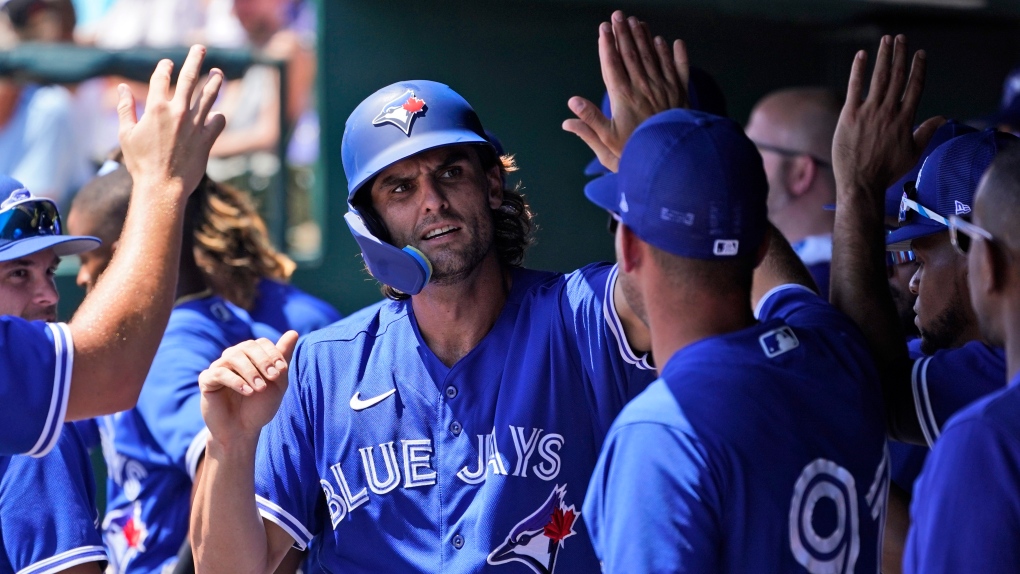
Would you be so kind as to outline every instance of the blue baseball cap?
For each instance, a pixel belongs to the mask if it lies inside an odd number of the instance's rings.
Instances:
[[[55,203],[48,199],[34,196],[23,184],[5,175],[0,175],[0,226],[0,262],[10,261],[52,248],[57,256],[73,255],[94,249],[100,245],[100,240],[96,237],[63,235],[60,217]]]
[[[899,211],[904,188],[907,183],[916,181],[924,161],[934,150],[947,141],[961,135],[978,132],[977,129],[954,120],[949,120],[937,129],[915,165],[911,170],[887,189],[885,200],[885,212],[888,217],[897,218]]]
[[[613,213],[643,241],[677,256],[706,260],[728,259],[737,256],[754,256],[761,244],[767,227],[766,204],[768,185],[760,154],[739,125],[729,119],[698,111],[675,109],[656,114],[639,126],[625,146],[618,173],[604,175],[585,186],[585,195],[595,204]]]
[[[920,170],[916,183],[907,183],[901,194],[900,220],[905,222],[886,237],[887,251],[909,251],[911,240],[949,230],[943,221],[951,215],[964,215],[970,213],[975,192],[982,176],[998,152],[1017,141],[1017,137],[1007,133],[987,129],[952,138],[939,146],[926,158]],[[908,206],[908,201],[916,202],[919,210]]]
[[[719,116],[728,117],[727,103],[722,90],[711,74],[698,66],[691,66],[689,70],[688,89],[688,100],[690,109],[707,112]],[[596,157],[585,167],[584,174],[590,176],[602,175],[610,172]],[[603,96],[601,104],[601,111],[608,118],[612,117],[608,91]]]

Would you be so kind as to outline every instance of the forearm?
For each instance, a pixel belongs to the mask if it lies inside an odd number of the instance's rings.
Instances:
[[[758,303],[764,295],[776,287],[787,284],[795,284],[804,286],[818,293],[818,288],[806,267],[793,250],[789,243],[775,227],[770,223],[766,232],[767,250],[763,259],[755,269],[752,287],[752,308],[757,308]]]
[[[168,320],[176,289],[182,230],[184,194],[180,192],[181,182],[172,180],[155,185],[137,183],[115,256],[93,291],[85,299],[70,323],[75,352],[67,420],[76,420],[126,410],[135,404]]]
[[[265,524],[256,507],[254,487],[254,471],[256,440],[244,440],[232,445],[225,445],[211,438],[207,448],[201,477],[195,488],[196,494],[192,508],[190,534],[197,570],[206,573],[265,573],[274,571],[283,554],[272,560]]]
[[[885,235],[883,207],[868,204],[866,191],[847,186],[841,192],[838,200],[834,233],[830,300],[839,309],[853,319],[862,331],[869,345],[881,378],[890,431],[894,438],[917,440],[921,438],[912,402],[910,387],[910,362],[903,334],[889,288],[885,267]]]

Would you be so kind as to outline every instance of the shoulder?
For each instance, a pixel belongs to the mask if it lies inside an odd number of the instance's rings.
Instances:
[[[374,338],[386,335],[390,330],[391,326],[402,321],[407,321],[407,302],[402,302],[383,300],[360,310],[330,325],[310,333],[302,338],[298,345],[307,349],[326,343],[351,342],[363,338]]]
[[[653,382],[643,391],[625,406],[613,424],[614,428],[618,430],[629,426],[650,424],[687,430],[689,425],[675,397],[664,379],[660,378]]]
[[[982,397],[964,408],[947,422],[938,445],[944,442],[952,444],[964,444],[992,438],[1010,441],[1020,448],[1020,420],[1017,420],[1016,413],[1020,411],[1020,388],[1015,385]]]

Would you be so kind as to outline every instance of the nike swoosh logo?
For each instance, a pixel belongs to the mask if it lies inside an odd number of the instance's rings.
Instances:
[[[360,399],[360,392],[355,393],[350,400],[350,407],[355,411],[360,411],[371,407],[381,402],[396,392],[396,389],[391,389],[385,393],[365,400]]]

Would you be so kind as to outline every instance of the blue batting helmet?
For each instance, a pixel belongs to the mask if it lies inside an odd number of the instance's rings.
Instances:
[[[424,254],[409,245],[400,249],[381,239],[386,236],[380,222],[355,208],[355,198],[360,190],[379,173],[392,164],[429,149],[456,144],[478,144],[492,147],[477,115],[465,99],[445,84],[425,80],[396,82],[377,91],[360,103],[347,120],[342,143],[342,162],[348,182],[348,210],[345,220],[359,245],[368,269],[376,279],[402,292],[413,295],[421,291],[430,279],[432,268]]]

